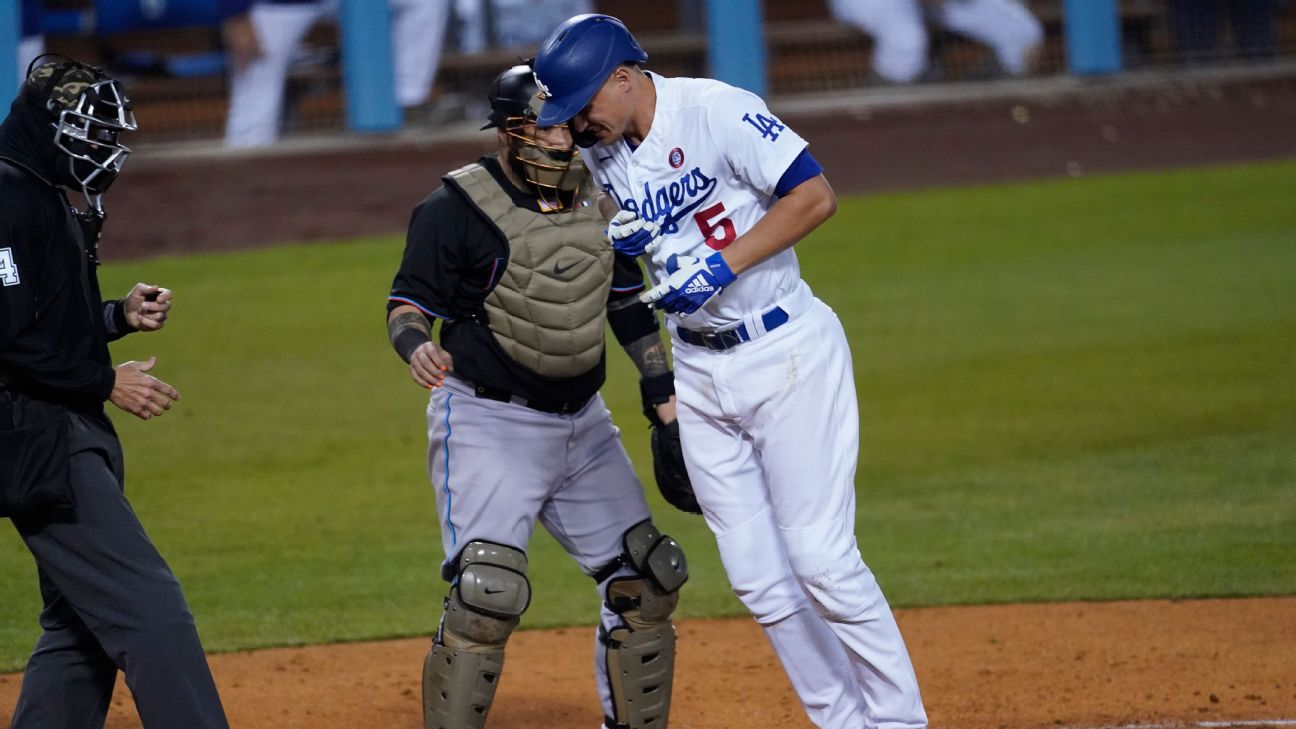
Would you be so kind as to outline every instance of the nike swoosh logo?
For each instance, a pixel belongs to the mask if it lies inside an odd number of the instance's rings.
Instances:
[[[565,267],[561,267],[560,262],[556,262],[552,272],[556,275],[561,275],[570,270],[578,263],[571,264]]]
[[[504,589],[492,589],[488,587],[483,590],[485,594],[492,595],[501,593],[505,591]]]

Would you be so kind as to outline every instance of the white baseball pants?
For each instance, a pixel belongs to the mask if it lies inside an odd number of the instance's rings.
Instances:
[[[682,442],[690,476],[735,593],[764,628],[812,722],[828,729],[875,727],[913,729],[927,725],[915,674],[894,617],[871,571],[862,560],[854,536],[858,417],[850,352],[838,317],[802,283],[798,291],[779,304],[792,316],[786,324],[754,340],[718,353],[674,339],[673,350]]]
[[[928,35],[924,23],[924,11],[922,0],[830,0],[831,11],[838,20],[856,26],[872,37],[874,45],[873,63],[875,72],[885,80],[895,83],[910,83],[917,80],[927,66]],[[989,46],[1004,69],[1010,74],[1019,75],[1026,73],[1030,51],[1044,40],[1042,24],[1017,0],[945,0],[930,6],[930,20],[938,26]]]
[[[290,64],[303,39],[315,23],[337,12],[336,0],[326,0],[316,3],[254,4],[250,16],[263,54],[243,69],[231,73],[229,109],[225,140],[226,147],[237,148],[265,146],[277,141],[283,108],[284,89]],[[392,36],[395,77],[395,92],[398,103],[405,108],[427,100],[438,67],[450,0],[389,0],[392,8]]]

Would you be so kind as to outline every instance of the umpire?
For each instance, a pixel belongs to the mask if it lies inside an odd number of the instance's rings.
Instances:
[[[103,302],[96,274],[98,233],[103,219],[101,197],[130,153],[117,137],[137,127],[121,86],[96,68],[58,57],[30,71],[0,130],[0,516],[10,517],[37,564],[44,607],[39,619],[44,631],[29,661],[13,719],[12,728],[103,727],[118,671],[124,671],[144,727],[151,729],[227,729],[228,725],[181,587],[125,499],[122,449],[102,403],[107,401],[144,420],[164,414],[179,396],[173,387],[150,375],[155,359],[112,367],[107,344],[130,332],[162,329],[171,307],[170,290],[139,283],[121,300]],[[72,208],[65,191],[84,194],[86,213]]]

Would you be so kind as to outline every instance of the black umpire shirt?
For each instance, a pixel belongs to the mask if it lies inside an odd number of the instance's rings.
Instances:
[[[0,130],[0,387],[46,401],[56,402],[82,413],[105,421],[103,404],[110,396],[116,378],[106,343],[128,331],[119,302],[102,302],[94,263],[87,254],[84,232],[62,189],[54,183],[62,154],[53,145],[53,131],[42,113],[17,100]]]
[[[413,304],[430,317],[442,319],[439,344],[453,356],[455,373],[476,384],[503,390],[537,402],[576,402],[593,396],[604,382],[606,351],[592,370],[570,378],[547,378],[516,362],[503,351],[486,323],[485,300],[508,264],[509,242],[467,198],[450,186],[442,186],[429,195],[413,212],[402,262],[394,280],[387,311],[405,303]],[[609,303],[635,295],[645,287],[642,273],[636,259],[616,253]],[[486,155],[479,160],[518,207],[540,213],[537,201],[507,180],[495,155]],[[634,307],[652,320],[650,328],[656,330],[656,321],[648,307]]]

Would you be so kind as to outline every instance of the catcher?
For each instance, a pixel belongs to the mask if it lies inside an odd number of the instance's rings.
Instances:
[[[452,172],[413,212],[402,262],[388,300],[388,337],[416,383],[428,389],[429,474],[437,500],[445,559],[440,572],[450,585],[441,621],[423,668],[423,700],[425,729],[483,728],[503,666],[506,641],[530,603],[527,549],[537,518],[594,581],[602,601],[595,653],[596,676],[607,728],[666,727],[671,696],[675,635],[670,619],[688,571],[681,547],[653,525],[641,488],[598,390],[605,378],[605,321],[640,371],[644,411],[650,421],[659,486],[670,503],[697,512],[679,448],[673,380],[655,313],[636,298],[645,285],[637,261],[612,250],[589,176],[565,126],[535,127],[536,87],[530,65],[508,68],[493,81],[488,96],[498,152]],[[435,321],[442,322],[436,342],[431,334]]]

